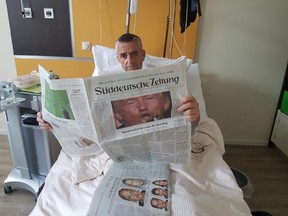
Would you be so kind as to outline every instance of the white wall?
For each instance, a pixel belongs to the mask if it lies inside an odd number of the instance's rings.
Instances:
[[[8,80],[13,78],[16,77],[16,70],[13,53],[10,30],[7,11],[6,2],[7,1],[1,0],[0,1],[0,27],[1,31],[0,44],[0,80]],[[4,113],[0,113],[0,134],[7,134],[7,130],[6,126],[5,117]]]
[[[200,19],[195,61],[199,63],[204,94],[206,100],[208,115],[217,121],[222,130],[226,143],[238,143],[266,145],[268,141],[284,75],[288,58],[288,0],[216,0],[201,0],[201,3],[203,15]]]

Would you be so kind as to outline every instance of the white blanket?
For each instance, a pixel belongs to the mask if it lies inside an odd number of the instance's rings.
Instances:
[[[217,124],[213,120],[203,116],[198,126],[198,131],[192,142],[192,151],[197,153],[191,153],[191,164],[182,166],[171,164],[172,198],[172,215],[179,216],[189,216],[193,215],[200,216],[230,216],[251,215],[249,208],[244,200],[242,191],[238,186],[230,168],[225,162],[222,157],[224,150],[224,145],[221,132]],[[85,216],[88,210],[93,194],[95,190],[109,166],[111,162],[108,156],[104,153],[101,157],[71,158],[62,150],[58,159],[50,171],[46,179],[45,185],[38,199],[35,207],[30,216]]]

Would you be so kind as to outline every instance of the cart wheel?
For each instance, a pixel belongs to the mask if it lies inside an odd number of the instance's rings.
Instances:
[[[10,186],[4,186],[4,193],[7,194],[12,193],[12,187]]]

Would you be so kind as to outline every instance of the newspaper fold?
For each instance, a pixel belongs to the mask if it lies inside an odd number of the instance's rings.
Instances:
[[[186,70],[187,64],[185,58],[180,58],[177,62],[170,65],[146,69],[119,74],[114,74],[81,79],[65,79],[53,80],[49,79],[49,73],[39,65],[42,93],[42,108],[43,118],[52,125],[54,134],[58,139],[62,147],[70,156],[102,154],[103,150],[114,160],[155,161],[178,163],[188,163],[191,147],[191,123],[176,109],[179,107],[181,98],[187,95]]]

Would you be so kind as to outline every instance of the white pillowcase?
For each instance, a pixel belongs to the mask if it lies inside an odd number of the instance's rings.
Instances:
[[[92,47],[92,51],[95,65],[95,68],[92,76],[96,76],[105,75],[113,73],[120,73],[125,71],[121,66],[117,59],[115,49],[110,48],[98,45]],[[192,60],[187,59],[187,80],[188,92],[194,96],[197,100],[199,104],[200,108],[201,115],[207,115],[206,110],[205,102],[203,96],[200,77],[199,72],[198,64],[192,64]],[[174,60],[165,58],[157,57],[149,55],[146,55],[145,59],[143,63],[143,68],[157,67],[172,64],[179,60],[179,59]]]

